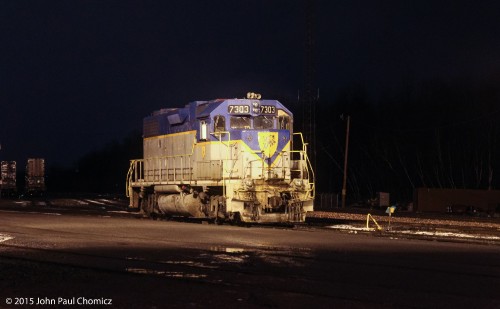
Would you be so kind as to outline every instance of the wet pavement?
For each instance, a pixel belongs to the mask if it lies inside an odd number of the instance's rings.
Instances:
[[[44,302],[44,307],[61,307],[64,301],[76,303],[71,306],[83,306],[78,301],[96,301],[112,300],[112,308],[213,308],[217,307],[238,308],[330,308],[334,307],[365,308],[424,308],[435,307],[446,308],[469,307],[493,308],[500,307],[500,296],[497,291],[500,284],[500,246],[486,243],[469,243],[413,239],[394,237],[378,237],[375,233],[304,225],[294,228],[253,226],[249,227],[165,221],[144,219],[136,214],[123,213],[104,202],[99,211],[92,211],[83,205],[73,211],[68,210],[71,206],[58,206],[51,202],[44,205],[0,204],[0,308],[21,307],[6,303],[8,299],[22,301]],[[24,308],[33,306],[25,303]]]

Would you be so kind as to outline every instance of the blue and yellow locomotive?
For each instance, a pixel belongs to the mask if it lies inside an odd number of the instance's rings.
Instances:
[[[246,99],[220,99],[209,101],[194,101],[181,108],[162,109],[145,118],[143,124],[143,135],[144,159],[132,160],[127,177],[127,195],[130,200],[130,208],[138,209],[149,215],[179,216],[214,219],[220,221],[262,222],[304,222],[307,211],[313,211],[314,191],[314,175],[307,154],[307,150],[301,134],[293,132],[293,114],[277,100],[261,100],[260,95],[249,93]],[[297,151],[291,146],[299,146]]]

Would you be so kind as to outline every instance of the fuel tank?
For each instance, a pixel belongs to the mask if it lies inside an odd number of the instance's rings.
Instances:
[[[206,217],[202,210],[204,206],[204,193],[196,194],[198,193],[184,193],[182,192],[178,194],[163,194],[159,195],[157,200],[159,211],[163,214],[169,215],[184,216],[200,218]]]

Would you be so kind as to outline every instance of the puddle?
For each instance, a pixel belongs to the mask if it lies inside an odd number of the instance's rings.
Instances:
[[[216,269],[220,267],[216,266],[210,266],[200,262],[190,261],[161,261],[159,262],[163,264],[176,265],[189,266],[203,268]]]
[[[194,267],[211,269],[215,269],[220,268],[217,266],[213,266],[207,265],[201,262],[199,262],[188,260],[181,260],[177,261],[171,260],[168,260],[164,261],[153,261],[160,264],[174,265],[187,266]],[[140,261],[146,261],[144,262],[150,261],[145,258],[139,257],[128,257],[124,258],[127,260]]]
[[[210,254],[201,254],[205,257],[209,257],[212,259],[212,263],[244,263],[249,257],[249,255],[245,254],[246,250],[242,248],[218,246],[213,246],[215,247],[210,247],[210,251],[217,253],[212,255]]]
[[[148,269],[140,268],[126,268],[125,270],[128,272],[136,274],[156,275],[158,276],[170,278],[194,279],[198,279],[205,278],[208,276],[204,274],[197,274],[180,272],[170,271],[164,271]]]
[[[240,256],[236,256],[224,254],[217,254],[213,256],[213,258],[223,262],[238,263],[244,263],[247,258],[249,257],[248,255]]]
[[[292,266],[295,267],[305,266],[305,261],[301,258],[309,258],[313,255],[309,248],[279,247],[262,246],[261,248],[246,248],[246,249],[234,247],[226,247],[219,246],[213,247],[210,250],[217,253],[212,255],[208,254],[204,254],[204,257],[208,257],[212,259],[212,263],[229,263],[242,264],[251,261],[262,261],[263,263],[288,267]]]
[[[245,252],[245,249],[241,248],[232,247],[228,247],[216,246],[217,247],[212,247],[211,246],[210,251],[218,252],[233,253],[241,253]]]

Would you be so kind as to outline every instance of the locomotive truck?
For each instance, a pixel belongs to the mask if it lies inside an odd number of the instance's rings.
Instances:
[[[277,222],[304,222],[307,212],[312,211],[315,191],[314,174],[307,153],[307,146],[301,133],[293,133],[293,115],[280,101],[260,99],[260,95],[249,93],[245,99],[218,99],[207,101],[194,101],[181,108],[165,108],[154,112],[143,120],[143,158],[131,160],[126,181],[126,189],[130,210],[139,210],[146,215],[153,216],[204,218],[220,222],[229,221],[254,223]]]

